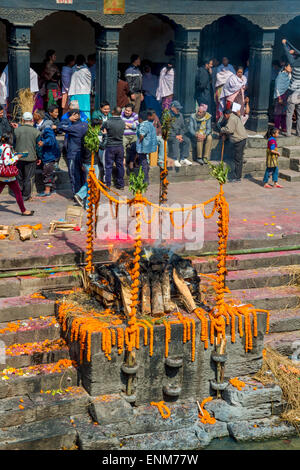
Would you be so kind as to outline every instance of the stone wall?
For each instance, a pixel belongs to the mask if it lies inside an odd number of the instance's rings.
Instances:
[[[134,381],[134,386],[136,398],[135,403],[137,405],[163,400],[168,401],[194,399],[201,400],[211,394],[210,381],[216,378],[215,363],[211,358],[214,347],[209,344],[206,350],[200,338],[201,330],[201,323],[196,318],[195,360],[191,361],[192,341],[183,343],[183,324],[171,324],[171,341],[169,345],[168,359],[182,359],[182,365],[178,367],[170,366],[165,357],[165,325],[158,325],[154,327],[154,335],[153,356],[149,356],[149,337],[147,346],[143,346],[143,329],[140,327],[140,347],[136,352],[136,360],[138,368]],[[91,350],[91,361],[87,362],[85,354],[84,360],[80,367],[80,373],[83,385],[91,396],[121,393],[126,390],[127,375],[122,372],[125,356],[124,352],[119,355],[116,347],[112,347],[111,360],[107,359],[102,350],[102,333],[93,333],[92,337]],[[263,343],[266,326],[266,314],[258,314],[258,337],[253,339],[253,349],[246,353],[244,343],[244,337],[240,338],[238,331],[238,326],[236,322],[236,343],[231,343],[229,327],[227,329],[227,351],[228,357],[225,368],[225,377],[233,377],[255,373],[261,368]],[[71,342],[67,340],[69,344],[71,357],[79,364],[79,356],[80,346],[79,342]],[[172,390],[180,388],[179,396],[172,398]]]

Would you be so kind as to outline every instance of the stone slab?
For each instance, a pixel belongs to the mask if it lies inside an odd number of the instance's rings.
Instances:
[[[246,383],[245,387],[243,387],[240,391],[235,387],[230,384],[228,386],[223,392],[222,397],[227,403],[233,406],[240,406],[246,408],[250,408],[265,404],[272,404],[276,402],[281,402],[282,398],[282,390],[278,385],[274,384],[262,385],[262,384],[251,379],[251,377],[239,377],[240,380]],[[249,385],[250,380],[253,385]]]
[[[227,423],[232,422],[236,422],[246,420],[250,420],[268,417],[271,416],[271,404],[267,403],[258,404],[254,407],[232,406],[227,403],[223,400],[213,400],[205,405],[205,409],[211,413],[217,420],[222,421]]]
[[[229,433],[235,440],[239,442],[254,441],[258,441],[270,439],[287,438],[296,435],[296,431],[293,426],[284,422],[277,417],[270,417],[272,418],[261,419],[263,420],[242,421],[235,423],[228,423],[228,427]]]
[[[12,427],[6,430],[0,428],[0,450],[59,450],[63,448],[70,448],[75,445],[77,433],[68,418],[56,419],[46,420],[35,423],[24,424]]]

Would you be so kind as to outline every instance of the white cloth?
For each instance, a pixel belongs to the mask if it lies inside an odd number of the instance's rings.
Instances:
[[[217,73],[216,77],[215,88],[217,88],[225,84],[228,79],[233,73],[229,70],[227,70],[223,69],[223,70]]]
[[[68,93],[69,96],[74,95],[83,95],[90,94],[91,92],[92,77],[89,68],[85,64],[82,66],[73,66],[73,73],[71,79],[70,87]]]
[[[232,95],[237,92],[241,89],[246,86],[247,82],[247,78],[243,75],[241,79],[236,75],[232,74],[227,80],[222,90],[220,97],[220,99],[225,98]]]
[[[223,70],[230,71],[235,74],[236,72],[234,68],[231,64],[229,64],[226,66],[225,66],[222,64],[220,64],[217,68],[217,73],[221,72]]]
[[[156,94],[156,98],[159,102],[164,97],[172,95],[174,91],[174,76],[175,76],[173,68],[168,71],[168,73],[166,73],[168,69],[165,66],[161,71],[160,73],[159,82],[158,88]]]
[[[8,68],[8,64],[4,69],[0,78],[0,103],[5,103],[9,96],[9,81]],[[32,93],[36,93],[39,91],[38,80],[38,76],[36,72],[31,68],[30,69],[30,89]]]

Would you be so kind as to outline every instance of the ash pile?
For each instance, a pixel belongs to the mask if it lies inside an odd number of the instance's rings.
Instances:
[[[205,308],[201,301],[200,286],[200,279],[190,260],[181,257],[168,249],[160,248],[144,248],[140,255],[140,276],[139,303],[137,307],[137,317],[147,315],[156,317],[161,316],[165,313],[171,313],[180,309],[191,312],[200,306]],[[94,273],[90,277],[90,289],[97,299],[105,308],[109,308],[115,312],[129,316],[131,301],[131,286],[132,282],[130,274],[134,266],[133,262],[134,256],[133,251],[123,251],[116,261],[110,264],[97,266]]]

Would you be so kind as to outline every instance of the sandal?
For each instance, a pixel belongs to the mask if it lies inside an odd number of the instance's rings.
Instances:
[[[35,211],[30,211],[30,213],[26,214],[25,212],[20,215],[24,216],[33,216]]]
[[[277,183],[274,183],[274,187],[281,188],[283,188],[283,186]]]
[[[264,188],[268,188],[269,189],[273,187],[267,183],[264,185]]]

